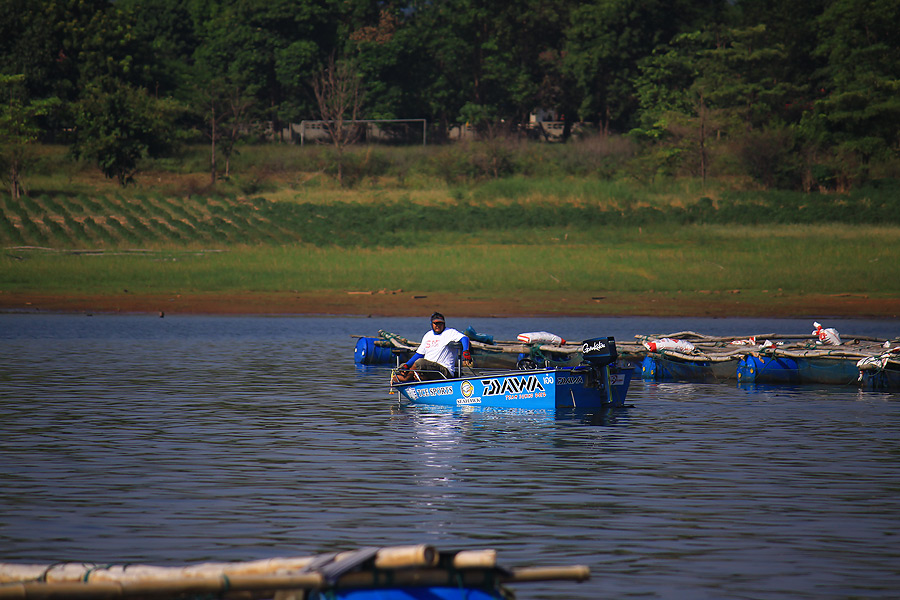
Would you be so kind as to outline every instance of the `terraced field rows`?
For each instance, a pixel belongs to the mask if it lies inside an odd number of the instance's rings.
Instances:
[[[119,196],[90,198],[83,195],[72,197],[43,195],[35,198],[24,197],[15,202],[8,196],[0,196],[0,244],[7,246],[37,246],[59,248],[98,248],[136,246],[156,247],[160,246],[256,244],[282,244],[300,241],[298,235],[285,223],[273,219],[265,200],[240,200],[228,198],[192,198],[174,201],[163,197],[141,197],[129,200]]]
[[[704,196],[689,202],[661,203],[619,200],[599,192],[582,198],[524,197],[508,194],[494,198],[446,196],[444,202],[420,203],[403,198],[382,201],[360,193],[360,201],[329,201],[299,193],[292,198],[272,201],[262,197],[133,195],[45,195],[13,201],[7,194],[0,194],[0,246],[37,246],[58,249],[177,248],[292,245],[300,243],[318,247],[366,247],[407,248],[444,240],[454,244],[473,234],[495,243],[504,241],[518,243],[579,235],[592,241],[611,235],[608,228],[616,228],[615,234],[655,226],[668,230],[692,225],[749,226],[763,230],[780,225],[900,225],[900,195],[893,186],[879,186],[840,196],[786,192],[759,193],[734,191],[720,194],[716,201]]]

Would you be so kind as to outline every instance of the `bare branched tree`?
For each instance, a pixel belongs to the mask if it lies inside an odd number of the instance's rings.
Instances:
[[[234,85],[229,88],[227,96],[227,119],[224,125],[225,129],[220,142],[225,159],[225,178],[230,176],[230,163],[237,141],[246,134],[251,133],[250,114],[254,104],[253,96],[248,94],[238,86]]]
[[[225,177],[229,177],[230,159],[234,151],[235,144],[248,129],[249,113],[253,103],[252,96],[238,84],[226,78],[212,77],[194,85],[194,103],[203,122],[203,131],[210,141],[210,185],[214,186],[218,178],[217,150],[221,150],[225,158]]]
[[[334,146],[337,156],[337,175],[339,183],[343,185],[343,166],[344,150],[347,145],[354,143],[359,139],[362,130],[354,123],[359,117],[365,94],[361,84],[359,73],[355,63],[349,60],[335,61],[332,56],[313,82],[313,88],[318,105],[321,118]]]

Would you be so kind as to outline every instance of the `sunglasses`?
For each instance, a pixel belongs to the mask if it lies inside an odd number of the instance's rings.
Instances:
[[[434,326],[445,326],[445,322],[441,321],[433,321],[432,324]]]

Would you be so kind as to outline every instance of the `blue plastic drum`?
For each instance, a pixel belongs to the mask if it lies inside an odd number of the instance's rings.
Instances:
[[[365,337],[358,340],[354,353],[354,359],[356,364],[366,365],[385,364],[393,363],[393,354],[391,348],[376,345],[375,343],[378,338],[373,338]]]
[[[739,383],[788,384],[800,383],[799,372],[797,362],[791,358],[779,357],[775,358],[749,355],[740,361],[737,368],[737,375]]]

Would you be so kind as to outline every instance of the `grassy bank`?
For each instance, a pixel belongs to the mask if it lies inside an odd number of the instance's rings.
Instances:
[[[765,229],[747,226],[694,225],[672,229],[663,226],[602,228],[585,232],[521,230],[498,242],[494,235],[474,234],[412,248],[318,247],[308,245],[266,246],[235,246],[226,250],[176,249],[95,252],[10,248],[3,253],[3,290],[91,293],[114,293],[126,288],[135,293],[263,291],[379,290],[405,289],[507,295],[523,291],[637,291],[765,290],[790,292],[900,294],[900,261],[896,260],[900,236],[899,227],[778,226]]]
[[[599,177],[595,164],[586,176],[572,175],[574,159],[570,149],[552,149],[544,162],[568,160],[568,174],[546,172],[495,179],[437,176],[433,162],[455,157],[456,149],[388,149],[390,161],[360,152],[353,160],[385,163],[351,187],[340,187],[327,175],[323,151],[274,146],[240,155],[239,175],[208,190],[201,163],[194,158],[150,165],[136,186],[119,190],[100,178],[89,166],[70,163],[57,151],[48,150],[43,171],[33,178],[30,196],[17,201],[0,194],[0,294],[34,293],[95,295],[137,294],[332,293],[408,290],[447,294],[464,292],[477,298],[511,298],[524,293],[572,295],[589,298],[611,293],[689,294],[715,302],[715,294],[739,293],[776,307],[780,297],[808,294],[860,294],[884,298],[900,297],[900,189],[890,181],[842,195],[759,190],[724,178],[702,184],[686,179],[637,183],[632,177]]]

